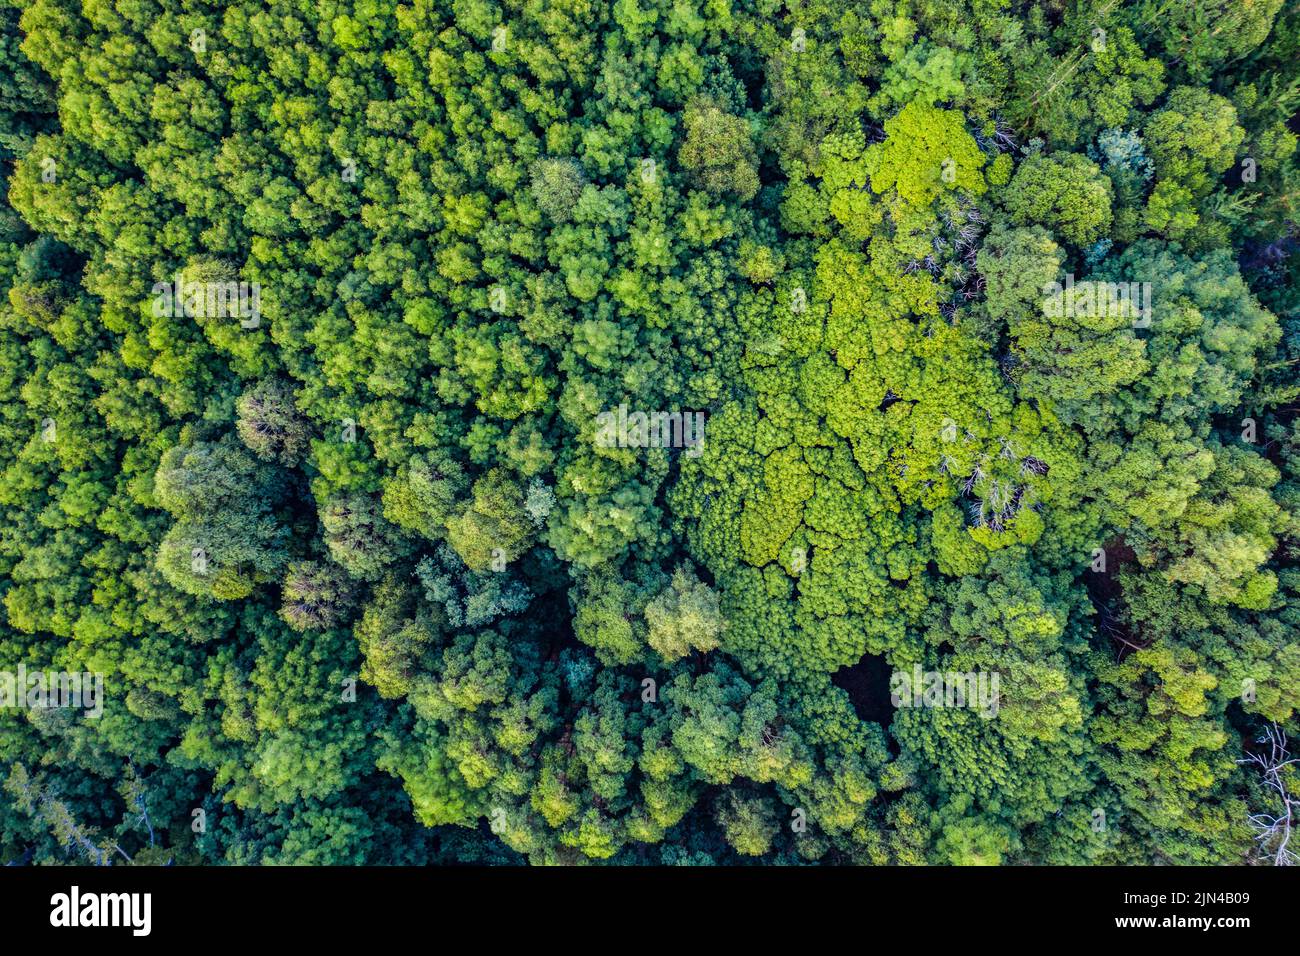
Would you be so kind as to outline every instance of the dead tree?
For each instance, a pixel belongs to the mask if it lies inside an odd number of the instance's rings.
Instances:
[[[1290,793],[1283,772],[1290,765],[1296,763],[1297,758],[1290,758],[1287,749],[1287,736],[1275,721],[1267,727],[1257,743],[1267,746],[1263,751],[1250,753],[1238,763],[1256,765],[1260,770],[1265,788],[1277,795],[1278,805],[1276,813],[1264,812],[1253,814],[1249,817],[1250,824],[1257,834],[1256,841],[1265,855],[1270,857],[1275,866],[1295,865],[1300,860],[1295,849],[1290,847],[1293,823],[1300,805],[1300,799]]]

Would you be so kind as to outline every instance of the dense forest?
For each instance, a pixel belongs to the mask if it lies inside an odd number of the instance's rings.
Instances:
[[[0,862],[24,864],[1286,864],[1297,860],[1300,780],[1289,755],[1300,735],[1300,5],[1277,0],[288,0],[0,0],[0,670]],[[62,675],[96,675],[103,693],[74,707],[53,692]]]

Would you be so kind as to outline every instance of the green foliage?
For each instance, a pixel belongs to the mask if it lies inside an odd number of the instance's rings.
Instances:
[[[309,436],[307,423],[295,409],[292,395],[285,383],[274,379],[266,379],[245,392],[238,401],[236,426],[240,440],[262,460],[276,461],[287,467],[294,467],[308,450]]]
[[[1004,201],[1008,215],[1015,226],[1040,225],[1076,247],[1086,246],[1102,236],[1111,225],[1113,189],[1111,182],[1093,162],[1078,154],[1032,155],[1019,166],[1008,187]]]
[[[1300,680],[1300,456],[1296,134],[1300,13],[1276,0],[1242,3],[1007,4],[977,2],[652,3],[225,5],[217,18],[194,8],[39,0],[0,7],[0,563],[0,668],[102,674],[104,713],[0,707],[0,859],[7,863],[266,864],[1215,864],[1271,861],[1254,828],[1267,794],[1249,759],[1263,733],[1295,734]],[[606,428],[641,416],[666,430]],[[896,686],[920,673],[920,699]]]
[[[666,661],[670,662],[693,651],[708,652],[719,646],[724,625],[717,595],[697,578],[689,568],[679,568],[673,573],[670,585],[646,605],[646,642]]]
[[[565,223],[571,219],[585,182],[581,167],[574,160],[556,159],[547,159],[536,162],[531,171],[530,189],[539,209],[556,223]]]
[[[707,99],[688,104],[683,116],[685,135],[678,158],[691,177],[693,182],[715,196],[733,195],[743,203],[753,198],[760,186],[756,164],[756,154],[749,125],[744,118],[729,114]]]

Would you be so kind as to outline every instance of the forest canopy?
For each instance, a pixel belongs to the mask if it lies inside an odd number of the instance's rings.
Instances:
[[[1300,735],[1300,6],[1279,0],[624,0],[0,1],[0,797],[0,859],[7,863],[222,864],[1266,864],[1295,862],[1300,783],[1277,749]]]

